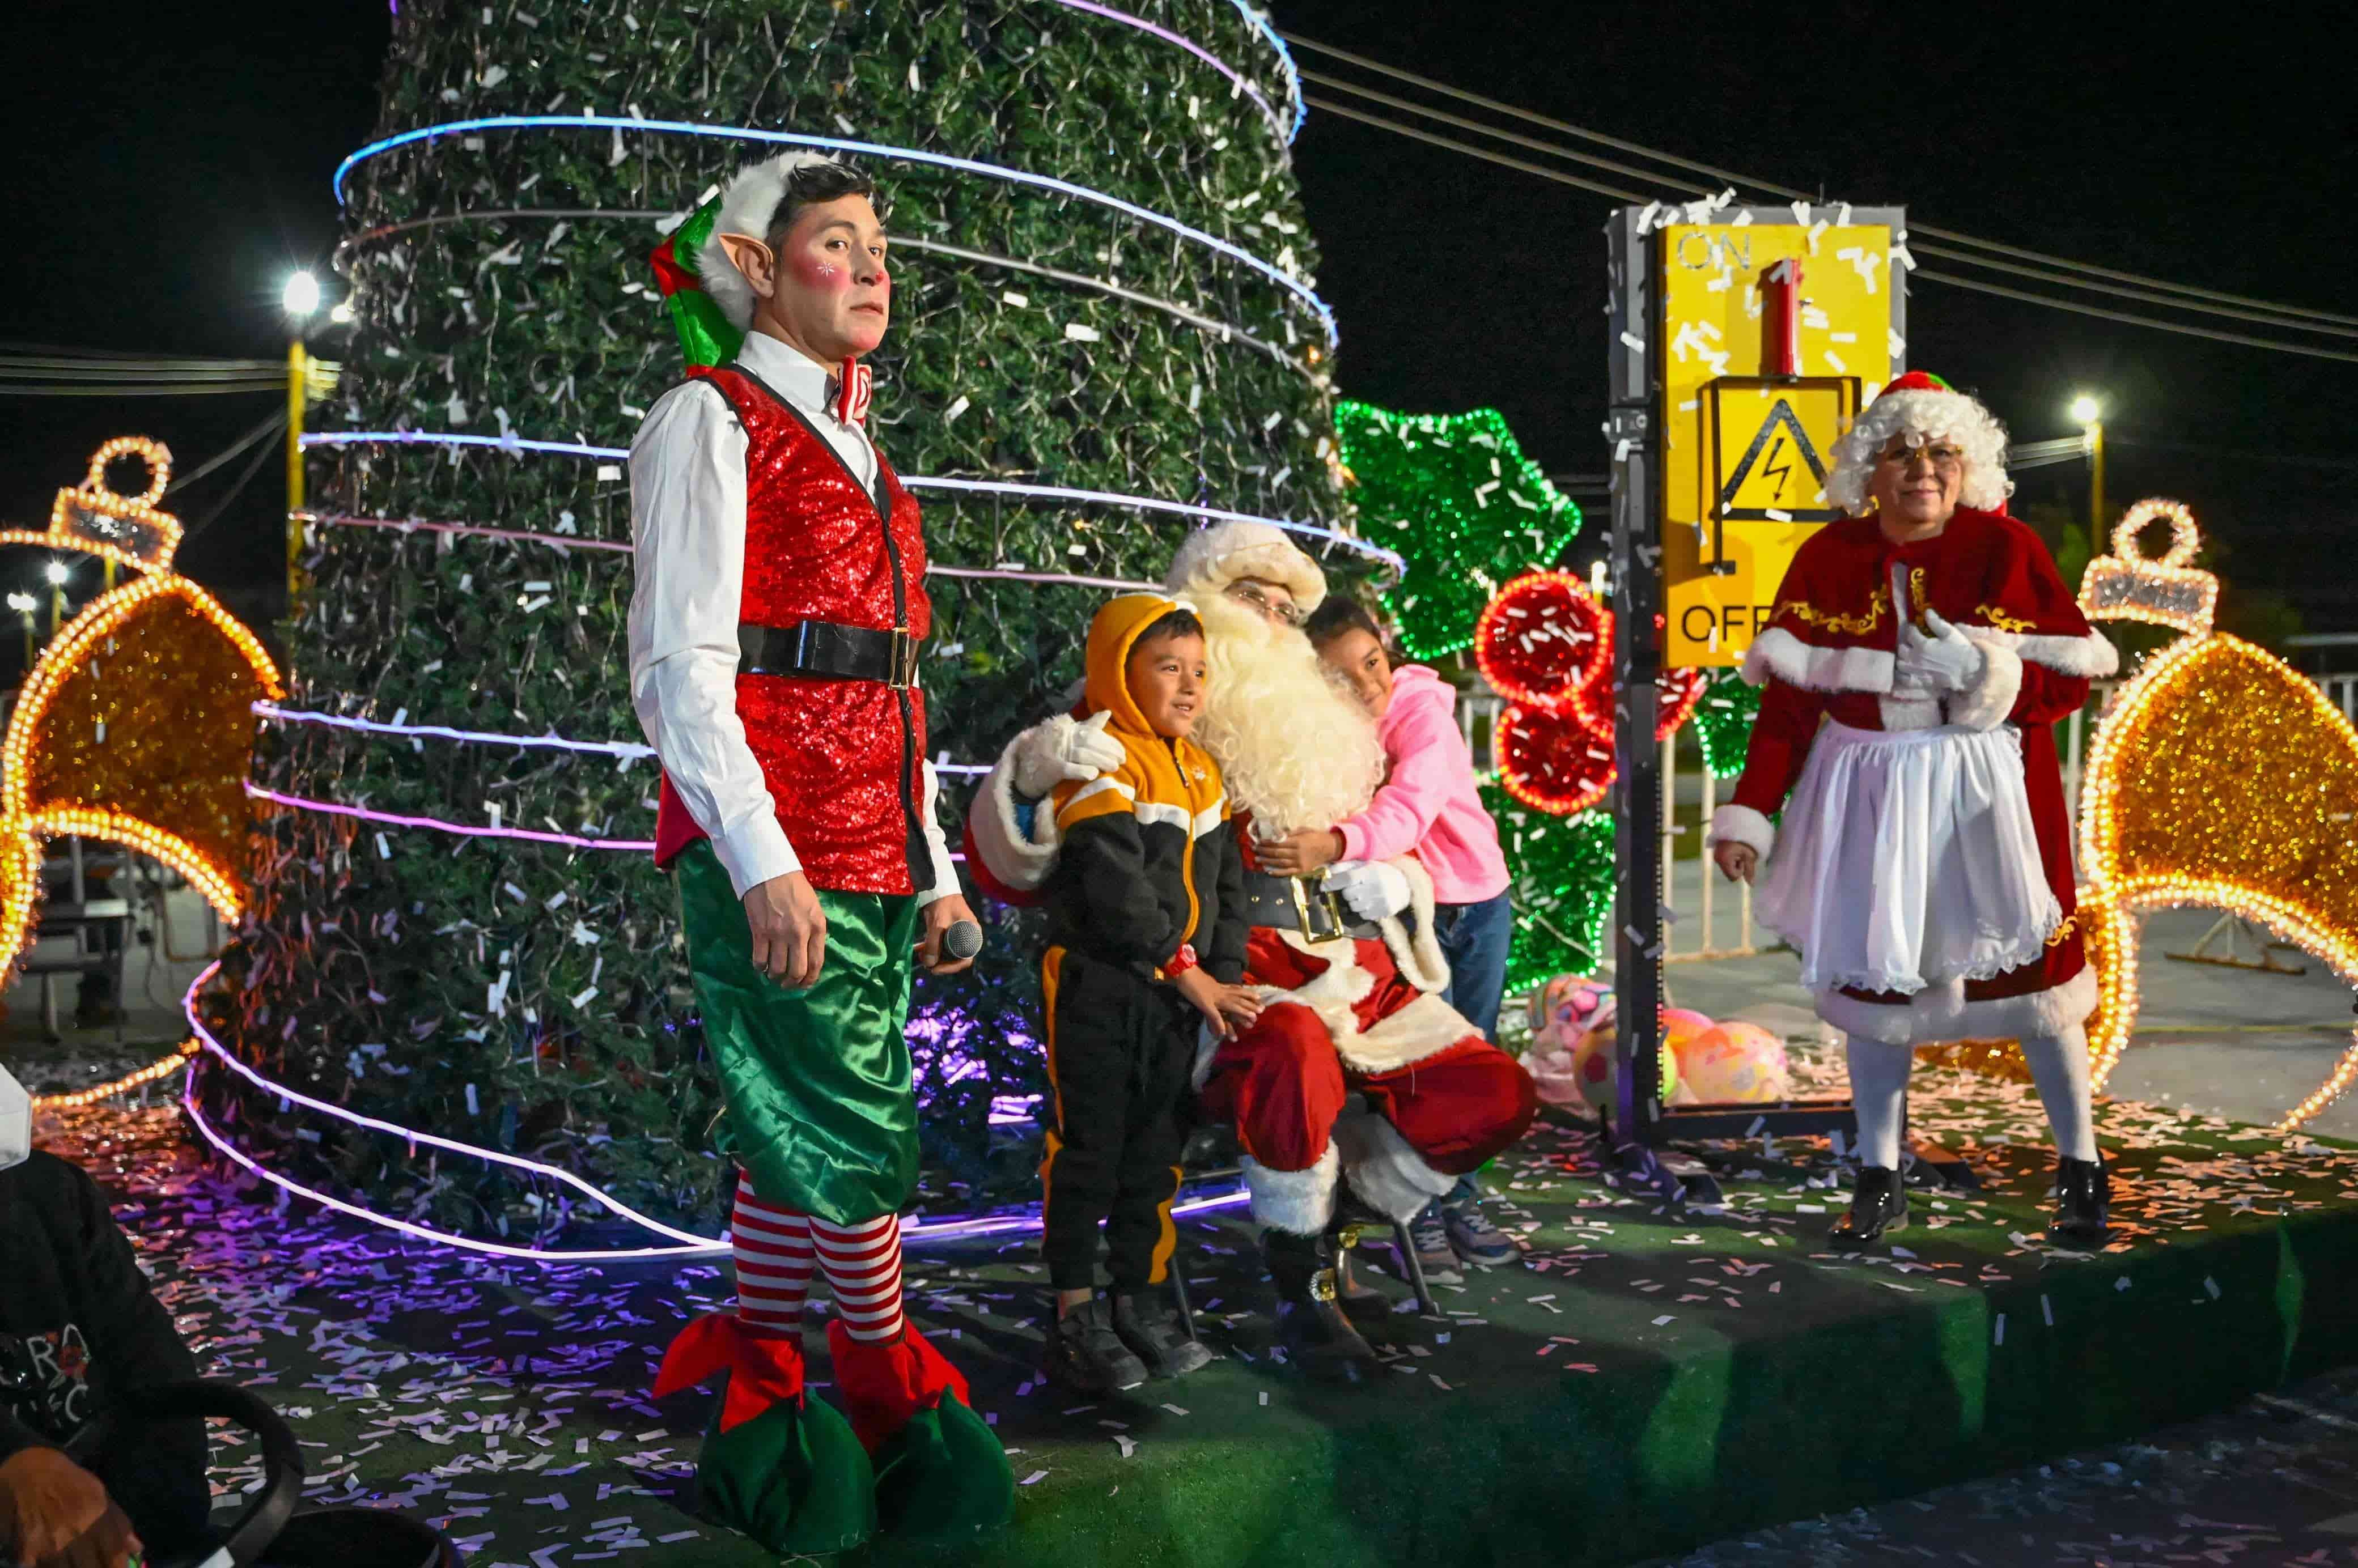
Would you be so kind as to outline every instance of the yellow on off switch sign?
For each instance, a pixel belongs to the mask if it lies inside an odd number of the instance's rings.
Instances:
[[[1658,357],[1663,385],[1662,477],[1665,663],[1671,668],[1738,665],[1801,542],[1834,514],[1823,492],[1833,444],[1866,398],[1889,380],[1900,346],[1893,330],[1889,229],[1885,225],[1758,223],[1671,226],[1662,231],[1664,324]]]

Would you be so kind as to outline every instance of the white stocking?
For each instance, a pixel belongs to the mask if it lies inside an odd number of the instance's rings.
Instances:
[[[1845,1054],[1858,1131],[1858,1157],[1864,1165],[1897,1170],[1899,1163],[1899,1142],[1914,1047],[1887,1044],[1850,1034],[1845,1036]]]
[[[2090,1067],[2084,1028],[2076,1024],[2059,1036],[2024,1035],[2019,1044],[2050,1122],[2053,1142],[2060,1156],[2093,1162],[2100,1155],[2093,1127]]]

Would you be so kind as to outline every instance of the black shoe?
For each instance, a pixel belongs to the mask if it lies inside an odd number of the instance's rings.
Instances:
[[[1174,1307],[1160,1291],[1116,1293],[1112,1304],[1112,1325],[1120,1339],[1155,1377],[1181,1377],[1208,1365],[1215,1358],[1209,1348],[1187,1334]]]
[[[1907,1195],[1895,1169],[1877,1166],[1860,1167],[1849,1213],[1831,1228],[1828,1240],[1834,1245],[1854,1247],[1869,1244],[1888,1232],[1904,1229],[1908,1220]]]
[[[1336,1272],[1336,1245],[1333,1235],[1304,1237],[1272,1229],[1264,1233],[1263,1249],[1278,1294],[1278,1344],[1285,1349],[1287,1360],[1314,1378],[1356,1384],[1372,1376],[1379,1363],[1372,1348],[1338,1307]]]
[[[2108,1237],[2109,1171],[2100,1156],[2095,1162],[2059,1157],[2055,1186],[2056,1206],[2048,1229],[2049,1240],[2085,1247],[2100,1246]]]
[[[1102,1297],[1094,1297],[1059,1318],[1048,1338],[1044,1365],[1048,1377],[1072,1390],[1093,1395],[1109,1394],[1142,1386],[1148,1379],[1147,1368],[1116,1332],[1110,1304]]]

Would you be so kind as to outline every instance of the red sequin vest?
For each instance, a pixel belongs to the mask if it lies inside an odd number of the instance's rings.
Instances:
[[[746,433],[747,514],[741,621],[781,629],[810,619],[879,630],[903,626],[920,643],[931,627],[918,505],[878,453],[878,490],[865,489],[817,429],[757,378],[735,366],[690,369],[727,396]],[[779,821],[814,886],[844,892],[907,894],[931,886],[931,861],[921,825],[925,724],[922,692],[869,680],[739,674],[736,708],[774,802]],[[654,858],[665,866],[703,834],[665,777],[659,802]]]

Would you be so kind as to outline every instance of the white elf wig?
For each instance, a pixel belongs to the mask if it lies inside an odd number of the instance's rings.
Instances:
[[[740,330],[751,330],[756,302],[752,286],[730,260],[719,239],[723,233],[751,237],[774,248],[774,236],[801,205],[872,192],[872,183],[863,172],[823,154],[798,150],[744,167],[726,185],[714,228],[697,255],[699,282],[726,317]]]
[[[1864,410],[1849,431],[1836,440],[1824,492],[1830,503],[1854,517],[1867,511],[1870,476],[1882,453],[1897,437],[1912,448],[1941,439],[1957,446],[1965,457],[1959,500],[1963,506],[1984,512],[1999,512],[2015,488],[2006,473],[2007,434],[2003,425],[1982,403],[1923,372],[1911,372],[1895,381]]]

